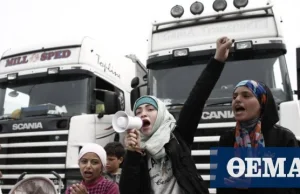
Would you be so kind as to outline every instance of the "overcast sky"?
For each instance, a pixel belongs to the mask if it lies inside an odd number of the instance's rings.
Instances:
[[[105,47],[118,55],[123,55],[133,53],[137,55],[143,63],[146,63],[147,53],[147,40],[149,36],[151,28],[152,21],[161,21],[167,19],[171,19],[170,12],[171,7],[177,4],[184,6],[185,12],[184,17],[192,16],[189,12],[189,6],[196,0],[115,0],[113,1],[107,0],[7,0],[0,0],[0,10],[1,31],[0,42],[0,54],[9,48],[13,48],[37,43],[76,38],[83,36],[89,36],[102,42]],[[300,40],[299,35],[300,29],[300,25],[299,21],[300,17],[300,0],[272,0],[282,16],[284,28],[283,29],[288,49],[287,59],[293,90],[296,86],[296,75],[295,70],[296,66],[295,53],[296,46],[300,45]],[[202,0],[205,6],[204,14],[212,12],[212,6],[213,0]],[[249,0],[249,6],[264,0]],[[232,6],[233,0],[227,0],[229,10]]]

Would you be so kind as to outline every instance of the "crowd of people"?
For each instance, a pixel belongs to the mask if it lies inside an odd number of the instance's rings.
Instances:
[[[209,191],[201,176],[199,175],[191,154],[191,148],[196,130],[206,102],[221,74],[234,40],[221,36],[216,43],[216,52],[199,77],[189,95],[183,107],[177,120],[169,112],[164,103],[154,96],[143,96],[136,100],[133,110],[134,114],[142,119],[144,124],[141,129],[134,129],[128,130],[124,140],[124,146],[118,142],[109,143],[105,147],[92,143],[86,145],[80,150],[78,162],[83,181],[73,185],[67,189],[66,194],[183,194],[208,194]],[[289,130],[277,124],[279,118],[276,104],[269,88],[263,83],[253,80],[241,80],[236,86],[232,95],[232,108],[236,122],[235,128],[222,135],[219,142],[219,147],[248,147],[252,148],[261,147],[299,147],[295,135]],[[244,194],[279,193],[283,194],[287,193],[291,194],[300,192],[295,189],[257,188],[225,188],[217,190],[217,194],[234,193]],[[224,182],[231,183],[235,179],[224,179]]]

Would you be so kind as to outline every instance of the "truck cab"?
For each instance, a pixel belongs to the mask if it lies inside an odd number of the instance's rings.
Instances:
[[[300,117],[299,100],[294,100],[285,55],[287,50],[281,29],[281,18],[276,15],[273,5],[268,1],[260,1],[261,5],[257,6],[251,6],[251,1],[237,1],[233,1],[235,7],[230,10],[226,9],[229,1],[221,0],[215,0],[212,5],[196,2],[191,5],[189,10],[195,16],[181,19],[185,8],[179,5],[172,7],[171,12],[173,20],[153,23],[149,41],[147,65],[148,72],[147,83],[134,88],[131,93],[132,101],[136,100],[142,93],[141,88],[146,87],[147,94],[154,95],[164,102],[176,119],[193,86],[208,62],[215,54],[217,38],[225,36],[236,40],[231,49],[223,71],[206,103],[194,140],[192,148],[192,154],[199,173],[207,183],[209,188],[210,173],[210,166],[209,162],[210,148],[218,145],[219,138],[225,131],[236,127],[231,105],[233,90],[236,84],[242,80],[251,79],[263,82],[269,86],[277,103],[280,116],[279,124],[292,130],[296,135],[300,137]],[[205,6],[211,6],[215,11],[214,13],[204,14]],[[216,192],[215,188],[210,188],[211,194]]]
[[[63,191],[71,184],[81,179],[78,164],[78,154],[81,148],[85,143],[94,142],[103,146],[112,141],[121,141],[122,137],[112,129],[111,122],[113,114],[120,110],[131,112],[130,105],[130,81],[136,74],[136,64],[124,56],[115,56],[105,49],[101,43],[89,37],[85,37],[77,40],[32,46],[27,48],[6,51],[1,57],[0,68],[0,140],[1,147],[0,160],[0,168],[3,174],[0,184],[3,193],[7,193],[13,187],[21,173],[26,172],[28,176],[41,175],[54,181],[58,185],[56,178],[49,172],[54,171],[60,175],[63,181]]]

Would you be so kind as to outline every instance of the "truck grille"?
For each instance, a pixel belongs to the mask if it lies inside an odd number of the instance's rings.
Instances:
[[[195,135],[194,142],[192,148],[192,155],[199,173],[205,181],[206,184],[209,189],[210,193],[216,193],[216,189],[214,188],[210,188],[210,148],[213,147],[217,147],[218,145],[220,135],[221,135],[226,131],[231,129],[235,126],[235,122],[227,122],[223,123],[206,123],[200,124],[198,125],[198,129]]]
[[[49,178],[54,181],[55,184],[59,184],[55,176],[50,171],[54,171],[58,173],[64,182],[65,174],[65,169],[68,135],[68,130],[61,130],[57,131],[28,132],[10,133],[6,133],[0,134],[0,144],[2,148],[0,154],[0,169],[4,176],[1,178],[0,183],[3,194],[7,194],[16,183],[18,178],[24,172],[28,172],[25,178],[31,176],[43,176]]]

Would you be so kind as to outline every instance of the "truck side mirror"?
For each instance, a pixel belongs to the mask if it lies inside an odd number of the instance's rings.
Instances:
[[[134,77],[131,82],[131,86],[132,88],[136,88],[139,84],[139,77]]]
[[[121,106],[119,98],[118,100],[118,95],[114,92],[109,91],[105,91],[104,94],[104,100],[105,114],[114,114],[118,111],[122,109],[120,108]]]
[[[130,93],[131,111],[132,109],[133,111],[133,107],[136,100],[140,97],[147,94],[146,89],[147,91],[147,83],[145,83],[133,89],[132,90]]]
[[[121,103],[116,92],[100,89],[93,89],[103,97],[100,98],[103,99],[103,104],[97,104],[96,107],[96,113],[98,113],[98,118],[102,118],[104,114],[114,114],[118,111],[121,110]]]
[[[297,68],[296,66],[297,70],[297,76],[296,74],[297,78],[297,90],[293,92],[295,92],[296,95],[297,93],[298,99],[299,101],[300,99],[300,47],[299,47],[297,48],[296,49],[296,58]]]
[[[143,76],[143,81],[147,81],[148,77],[148,75],[147,74]]]
[[[130,93],[131,108],[132,111],[133,109],[133,107],[136,100],[141,96],[140,93],[140,87],[137,87],[133,89],[132,90]]]

